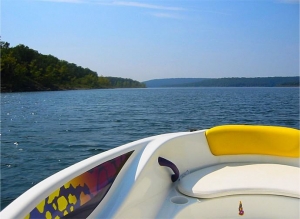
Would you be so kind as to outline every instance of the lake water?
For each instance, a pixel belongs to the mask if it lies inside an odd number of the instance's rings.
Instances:
[[[167,89],[121,89],[66,91],[22,93],[1,93],[1,210],[17,197],[35,184],[54,173],[79,161],[111,148],[136,140],[158,134],[172,132],[187,131],[192,128],[201,129],[223,124],[258,124],[283,126],[299,128],[299,88],[171,88]]]

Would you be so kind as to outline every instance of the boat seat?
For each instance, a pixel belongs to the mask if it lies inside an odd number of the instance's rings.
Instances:
[[[300,171],[299,167],[277,164],[249,164],[232,163],[228,164],[221,164],[208,167],[201,169],[190,174],[181,179],[178,184],[178,190],[185,195],[198,198],[213,198],[231,195],[254,194],[263,194],[276,195],[300,198]]]
[[[217,156],[228,155],[252,154],[257,155],[267,155],[284,157],[288,157],[299,158],[300,154],[299,139],[300,141],[300,131],[293,128],[269,126],[247,125],[223,125],[221,126],[217,126],[207,130],[205,133],[209,147],[213,155]]]

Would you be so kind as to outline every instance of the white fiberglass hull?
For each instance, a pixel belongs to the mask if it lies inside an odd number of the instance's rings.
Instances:
[[[51,176],[33,187],[18,198],[3,210],[0,214],[0,218],[242,218],[300,218],[299,208],[300,187],[299,148],[299,130],[267,127],[243,126],[221,127],[222,134],[229,130],[232,136],[244,135],[236,143],[241,146],[236,150],[236,144],[227,137],[224,143],[230,146],[225,150],[216,143],[210,141],[207,130],[166,134],[152,137],[136,141],[105,152],[80,162]],[[259,139],[263,146],[255,151],[248,145],[244,145],[244,141],[250,142],[257,138],[261,135],[270,135],[275,129],[281,140],[271,141],[263,139]],[[236,129],[244,132],[232,134]],[[285,150],[280,149],[283,141]],[[284,136],[280,137],[279,133],[284,132]],[[289,140],[286,143],[285,134]],[[258,129],[259,135],[255,135]],[[262,149],[266,143],[266,148]]]

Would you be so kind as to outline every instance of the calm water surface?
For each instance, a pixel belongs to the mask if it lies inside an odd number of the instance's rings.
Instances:
[[[223,124],[259,124],[285,126],[299,128],[299,88],[176,88],[172,89],[123,89],[49,92],[19,93],[1,93],[1,210],[17,197],[38,182],[54,173],[79,161],[101,152],[144,137],[171,132],[186,131],[192,128],[201,129]]]

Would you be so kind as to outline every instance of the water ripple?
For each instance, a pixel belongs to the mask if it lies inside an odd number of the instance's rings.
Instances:
[[[260,124],[285,126],[299,128],[299,88],[178,88],[176,89],[127,89],[45,92],[1,94],[1,207],[3,208],[18,196],[35,184],[52,174],[81,160],[118,146],[141,138],[164,133],[209,128],[216,125],[237,123],[238,124]]]

